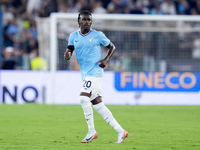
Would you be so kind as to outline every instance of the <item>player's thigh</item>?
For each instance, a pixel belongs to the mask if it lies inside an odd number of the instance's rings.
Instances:
[[[102,78],[96,77],[85,77],[87,78],[83,81],[83,85],[81,91],[81,95],[86,95],[84,94],[88,95],[86,94],[87,92],[89,96],[90,93],[90,99],[93,100],[97,97],[99,96],[103,96],[101,90],[101,88]]]

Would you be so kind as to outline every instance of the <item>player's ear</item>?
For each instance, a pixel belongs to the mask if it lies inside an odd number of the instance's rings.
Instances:
[[[80,13],[77,20],[79,26],[80,28]]]
[[[91,15],[91,25],[93,23],[93,19]]]

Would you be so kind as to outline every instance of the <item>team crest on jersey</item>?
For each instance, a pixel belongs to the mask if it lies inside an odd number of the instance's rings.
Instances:
[[[94,38],[89,38],[89,41],[92,42],[92,39]]]

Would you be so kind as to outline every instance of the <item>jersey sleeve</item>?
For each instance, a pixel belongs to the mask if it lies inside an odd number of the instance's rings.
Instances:
[[[74,35],[75,34],[71,33],[68,39],[68,47],[70,45],[74,45]]]
[[[107,38],[103,32],[100,32],[100,36],[98,37],[100,37],[100,41],[101,45],[105,46],[105,47],[109,45],[111,41],[109,41],[111,40]]]

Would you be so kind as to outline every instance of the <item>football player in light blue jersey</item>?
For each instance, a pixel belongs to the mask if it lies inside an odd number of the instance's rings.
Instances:
[[[69,42],[68,45],[73,45],[75,50],[77,60],[81,73],[83,81],[87,76],[103,77],[103,68],[100,67],[98,61],[100,61],[101,57],[101,45],[105,46],[105,47],[109,45],[110,43],[110,41],[102,32],[91,29],[88,33],[84,34],[81,33],[80,30],[78,30],[72,33],[69,38]],[[113,51],[114,49],[114,45],[111,50]]]
[[[68,42],[68,46],[66,51],[64,54],[64,59],[69,60],[74,50],[75,50],[77,60],[81,73],[83,81],[83,85],[80,94],[80,102],[84,112],[85,118],[87,122],[88,126],[88,133],[81,143],[86,143],[90,142],[98,137],[97,133],[94,126],[93,111],[91,104],[92,103],[94,108],[104,119],[104,120],[118,132],[118,141],[115,143],[123,143],[125,138],[128,137],[129,133],[123,129],[113,116],[109,109],[105,106],[102,100],[101,86],[103,74],[103,68],[105,67],[115,51],[115,47],[113,43],[101,32],[95,30],[91,28],[92,22],[92,16],[90,12],[86,10],[83,11],[78,14],[78,22],[80,29],[70,34]],[[108,47],[108,52],[105,58],[101,60],[101,46]]]

